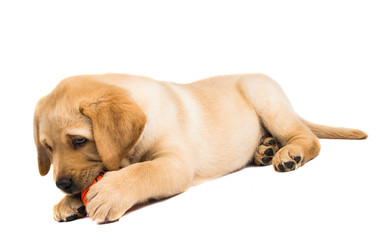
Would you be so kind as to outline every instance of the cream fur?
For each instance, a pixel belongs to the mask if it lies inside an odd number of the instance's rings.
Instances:
[[[278,151],[271,162],[278,172],[281,164],[300,159],[295,168],[301,166],[319,154],[320,146],[317,136],[332,138],[366,138],[366,134],[358,130],[326,127],[304,121],[294,111],[279,85],[270,78],[261,74],[244,74],[213,77],[189,84],[180,84],[156,81],[146,77],[118,74],[77,76],[66,79],[51,93],[38,103],[35,116],[35,133],[41,174],[45,175],[52,164],[54,168],[54,179],[73,176],[75,184],[82,190],[101,171],[112,170],[105,174],[104,178],[90,189],[88,196],[87,214],[99,222],[112,221],[118,219],[133,205],[150,199],[166,197],[183,192],[191,186],[212,178],[216,178],[242,168],[251,161],[261,140],[270,133],[284,147]],[[106,108],[104,112],[94,112],[101,101],[101,97],[91,97],[96,93],[111,99],[118,92],[124,96],[115,101],[124,101],[124,111],[128,111],[127,106],[133,107],[129,114],[140,124],[129,133],[110,133],[107,138],[127,141],[132,138],[129,144],[123,144],[132,148],[124,154],[108,154],[109,148],[100,145],[103,140],[96,134],[103,134],[105,130],[97,129],[102,117],[112,110]],[[53,210],[57,221],[66,218],[70,211],[65,203],[78,201],[74,193],[65,197]],[[65,135],[73,135],[84,136],[92,141],[82,148],[76,150],[71,148]],[[130,101],[126,99],[124,90],[129,96]],[[94,92],[88,86],[96,86]],[[111,106],[121,106],[115,102]],[[140,136],[136,129],[142,131]]]

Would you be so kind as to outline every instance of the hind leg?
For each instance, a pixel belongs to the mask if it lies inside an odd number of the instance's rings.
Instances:
[[[261,122],[268,131],[283,147],[276,153],[272,160],[273,165],[275,170],[282,172],[294,170],[317,156],[320,150],[320,144],[318,139],[309,128],[305,125],[294,111],[290,103],[280,87],[275,81],[266,76],[257,74],[245,75],[240,81],[240,90],[254,107],[261,120]]]
[[[275,139],[271,137],[266,137],[257,149],[254,156],[253,160],[254,164],[260,166],[264,166],[271,165],[273,157],[277,152],[279,149],[278,143]]]
[[[304,132],[296,133],[299,135],[294,135],[292,139],[288,141],[286,145],[281,149],[277,153],[274,157],[272,161],[275,170],[281,172],[292,171],[303,165],[312,159],[317,156],[320,150],[320,145],[317,137],[307,134],[305,130]]]

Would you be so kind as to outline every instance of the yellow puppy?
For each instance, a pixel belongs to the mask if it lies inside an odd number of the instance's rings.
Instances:
[[[41,175],[46,175],[52,164],[55,183],[67,195],[54,208],[54,218],[59,221],[70,221],[87,214],[96,222],[107,222],[116,220],[135,204],[154,198],[161,198],[175,195],[204,180],[218,177],[242,168],[253,160],[258,165],[272,164],[277,171],[288,171],[296,169],[318,155],[320,148],[319,138],[333,138],[362,139],[368,136],[360,130],[324,126],[311,123],[300,118],[293,110],[288,100],[277,83],[265,75],[255,74],[220,76],[214,77],[189,84],[179,84],[156,81],[145,77],[117,74],[75,76],[64,80],[50,93],[37,103],[34,119],[34,132],[38,155],[39,170]],[[80,192],[87,187],[100,172],[106,172],[103,179],[92,187],[87,196],[88,203],[85,210],[80,199]]]

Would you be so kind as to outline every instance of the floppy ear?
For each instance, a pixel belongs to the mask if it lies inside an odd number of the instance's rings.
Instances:
[[[131,99],[128,92],[126,90],[113,86],[105,85],[103,91],[96,91],[100,96],[87,102],[81,103],[79,107],[80,112],[91,119],[93,128],[93,133],[98,152],[105,167],[109,170],[115,170],[119,169],[121,161],[135,144],[141,135],[147,120],[143,111]]]
[[[44,146],[40,143],[39,134],[39,124],[37,110],[37,106],[34,118],[34,137],[37,150],[37,154],[39,171],[41,176],[44,176],[49,172],[51,164],[51,159],[47,151]]]

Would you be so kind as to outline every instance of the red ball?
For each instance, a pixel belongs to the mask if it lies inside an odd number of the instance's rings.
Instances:
[[[103,178],[103,174],[99,174],[101,175],[97,176],[91,184],[91,185],[86,188],[86,189],[81,192],[81,199],[85,207],[87,205],[88,201],[86,199],[87,194],[91,186],[93,185]]]

